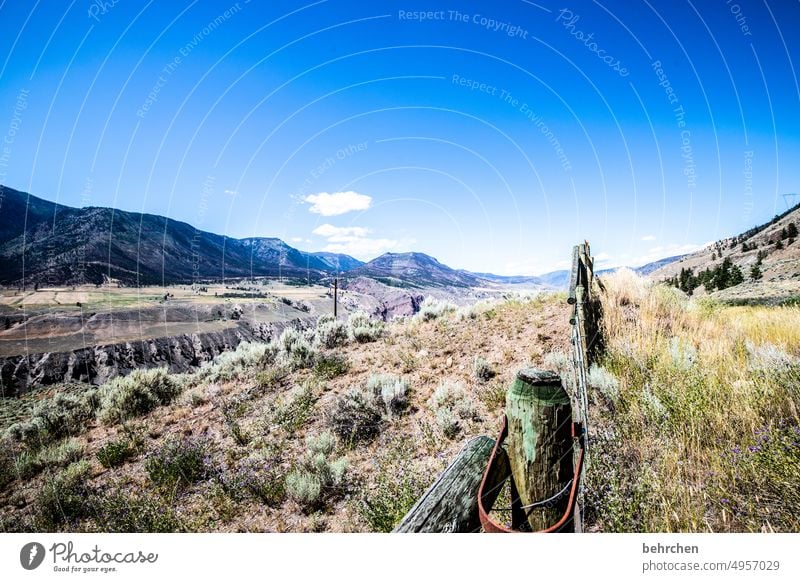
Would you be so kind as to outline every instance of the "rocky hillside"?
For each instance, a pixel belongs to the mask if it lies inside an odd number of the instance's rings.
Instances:
[[[4,357],[0,357],[0,397],[11,397],[39,387],[74,382],[101,384],[116,376],[128,374],[134,370],[166,366],[171,372],[186,372],[194,370],[224,352],[235,349],[240,343],[256,339],[248,328],[233,326],[219,331],[170,337],[152,338],[114,344],[89,346],[69,352],[41,353]]]
[[[334,271],[345,272],[359,267],[365,264],[365,263],[348,255],[336,253],[324,252],[316,252],[311,255],[321,260],[328,265],[328,268]]]

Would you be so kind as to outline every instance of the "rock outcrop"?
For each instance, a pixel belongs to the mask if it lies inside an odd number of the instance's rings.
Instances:
[[[220,331],[141,340],[108,345],[99,345],[61,353],[41,353],[0,358],[0,395],[5,396],[14,396],[44,385],[68,382],[85,382],[99,385],[118,375],[125,375],[138,368],[168,367],[171,372],[183,372],[195,370],[224,351],[233,350],[242,342],[269,339],[275,330],[260,330],[256,335],[242,325]]]
[[[359,277],[347,281],[342,285],[343,289],[372,298],[374,302],[371,313],[387,322],[394,317],[411,316],[418,312],[425,295],[416,290],[392,287],[366,277]]]

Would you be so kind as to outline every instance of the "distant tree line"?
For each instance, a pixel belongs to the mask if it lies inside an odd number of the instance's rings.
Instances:
[[[787,227],[782,228],[780,235],[780,237],[775,244],[776,251],[784,248],[783,241],[786,241],[786,246],[793,244],[796,238],[798,233],[797,228],[794,222],[789,223]]]
[[[740,284],[744,281],[744,276],[740,268],[732,263],[731,259],[726,257],[721,264],[715,267],[705,269],[696,274],[692,268],[682,268],[678,276],[667,279],[667,283],[680,289],[690,295],[691,295],[696,288],[702,285],[709,292],[716,290],[720,290]]]
[[[682,268],[679,275],[666,279],[667,283],[676,287],[691,295],[695,289],[701,285],[708,291],[721,290],[744,282],[744,276],[740,268],[732,263],[731,258],[724,258],[723,262],[718,266],[705,269],[696,274],[692,268]],[[774,250],[780,250],[794,243],[798,235],[796,223],[792,222],[783,227],[777,237],[772,237],[766,241],[767,245],[774,244]],[[766,249],[760,249],[756,256],[756,261],[750,268],[749,274],[751,280],[755,281],[762,278],[762,264],[768,253]],[[738,242],[764,229],[767,225],[756,229],[752,229],[743,235],[729,239],[728,248],[733,249]],[[724,243],[720,241],[715,244],[711,257],[712,261],[723,258]],[[757,250],[759,245],[755,242],[746,242],[741,242],[741,252],[745,252]],[[776,216],[770,224],[775,222],[783,216]]]

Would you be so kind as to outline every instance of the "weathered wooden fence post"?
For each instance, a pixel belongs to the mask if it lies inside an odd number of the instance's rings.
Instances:
[[[602,349],[602,337],[600,333],[600,320],[602,316],[602,308],[599,298],[595,297],[593,260],[588,240],[573,248],[573,261],[568,300],[569,304],[574,305],[574,310],[570,320],[572,327],[572,346],[574,382],[573,396],[576,408],[575,420],[580,424],[584,433],[588,424],[588,374],[590,363]],[[582,531],[583,488],[581,487],[575,509],[574,521],[576,531]],[[583,452],[585,456],[582,473],[579,477],[582,483],[585,479],[585,470],[588,460],[588,448],[585,434],[581,434]]]
[[[524,369],[519,372],[516,379],[508,391],[506,413],[508,424],[508,454],[512,473],[522,506],[537,506],[525,509],[532,531],[544,530],[558,522],[567,509],[569,500],[569,489],[573,476],[572,408],[569,396],[563,387],[559,376],[552,372],[533,369]]]
[[[338,277],[334,279],[334,318],[336,319],[338,316]]]

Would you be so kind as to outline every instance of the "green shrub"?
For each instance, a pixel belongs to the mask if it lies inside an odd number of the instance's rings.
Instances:
[[[37,447],[67,436],[75,435],[85,430],[87,423],[93,418],[97,404],[97,389],[90,389],[80,395],[61,393],[36,405],[32,411],[30,420],[10,426],[7,431],[7,435],[14,440],[25,443],[32,447]]]
[[[504,409],[506,402],[506,388],[501,382],[489,382],[477,388],[476,392],[479,399],[486,407],[490,411],[498,411]]]
[[[415,316],[416,320],[427,321],[434,320],[446,314],[455,312],[457,310],[457,306],[450,302],[441,301],[429,296],[424,299],[420,307],[419,311]]]
[[[336,317],[331,313],[324,313],[318,317],[316,325],[317,328],[324,324],[336,321]]]
[[[399,415],[407,408],[408,404],[407,391],[408,393],[408,382],[400,377],[388,374],[373,374],[368,380],[366,386],[367,392],[371,393],[375,398],[377,403],[385,409],[386,413],[390,416]]]
[[[335,354],[319,354],[316,359],[313,370],[314,374],[319,378],[325,380],[329,380],[347,373],[349,366],[348,361],[342,356]]]
[[[371,326],[352,327],[351,333],[352,339],[358,343],[368,343],[377,341],[384,334],[384,327],[377,325]]]
[[[97,509],[95,521],[99,530],[104,533],[169,533],[185,531],[185,527],[170,503],[159,496],[145,493],[133,494],[123,490],[117,490],[98,498],[94,503]]]
[[[306,440],[307,450],[301,458],[296,468],[287,475],[286,482],[286,490],[289,496],[302,506],[306,512],[320,507],[326,501],[334,497],[341,492],[347,468],[347,462],[345,458],[332,459],[336,443],[334,436],[328,432],[315,436],[309,436]]]
[[[277,361],[291,370],[305,369],[313,366],[316,358],[316,351],[303,333],[295,328],[286,328],[276,342],[276,348],[278,351]]]
[[[613,407],[619,403],[620,387],[619,382],[616,377],[603,367],[596,364],[591,364],[587,378],[588,385],[599,391],[603,396],[608,404]]]
[[[305,509],[313,509],[319,504],[322,496],[322,483],[318,476],[310,472],[299,469],[296,469],[288,474],[286,480],[286,488],[288,495]]]
[[[213,383],[218,382],[227,382],[247,377],[272,364],[276,358],[278,350],[277,345],[257,342],[242,342],[235,350],[221,353],[213,361],[205,364],[196,374],[194,379]]]
[[[122,465],[129,460],[136,457],[139,453],[141,448],[141,443],[137,443],[128,438],[123,438],[110,441],[98,450],[96,456],[101,465],[107,468],[117,467]]]
[[[463,427],[462,420],[456,417],[451,408],[441,408],[436,411],[436,420],[439,427],[445,437],[452,440],[456,437]]]
[[[291,352],[286,355],[287,361],[290,367],[295,370],[308,368],[314,365],[316,352],[308,341],[302,338],[294,344]]]
[[[275,366],[259,372],[256,377],[256,382],[259,388],[264,391],[272,391],[279,387],[288,375],[287,371],[281,366]]]
[[[7,444],[0,441],[0,494],[4,493],[7,485],[11,483],[14,479],[14,474],[15,458],[10,449],[4,448]],[[0,531],[4,531],[1,527]]]
[[[224,490],[235,499],[249,496],[263,502],[266,506],[276,507],[285,499],[284,473],[280,464],[280,458],[248,457],[238,462],[234,470],[229,472],[219,472],[217,477]]]
[[[326,348],[333,348],[345,345],[348,339],[348,329],[346,323],[335,319],[326,319],[320,318],[316,330],[316,341]]]
[[[37,452],[29,450],[22,450],[14,459],[13,464],[11,464],[11,471],[10,475],[13,479],[14,474],[18,480],[27,480],[39,474],[44,468]]]
[[[329,420],[330,427],[339,437],[349,443],[354,443],[360,441],[368,441],[376,437],[381,430],[382,416],[380,409],[376,406],[374,396],[356,388],[352,388],[335,401]]]
[[[233,401],[222,401],[221,410],[228,431],[236,443],[241,446],[245,446],[250,442],[251,437],[238,421],[238,418],[244,413],[245,407],[241,400],[234,399]]]
[[[145,468],[151,480],[155,485],[164,489],[176,489],[191,485],[207,478],[210,473],[210,462],[207,457],[208,447],[207,443],[203,440],[188,438],[173,438],[147,459]]]
[[[147,370],[135,370],[128,376],[116,378],[105,384],[100,390],[100,408],[98,412],[98,419],[107,424],[113,424],[146,414],[160,405],[166,405],[172,402],[174,398],[180,394],[182,386],[164,367]]]
[[[486,382],[493,378],[496,374],[496,373],[487,360],[479,356],[476,356],[473,362],[473,373],[476,379]]]
[[[188,403],[192,407],[197,407],[202,405],[206,403],[207,399],[203,393],[203,389],[196,388],[187,393],[186,393],[184,401]]]
[[[368,326],[372,324],[374,320],[370,316],[367,312],[362,310],[354,311],[347,319],[348,327],[352,328],[357,327]]]
[[[306,383],[296,387],[287,394],[283,398],[277,405],[271,405],[266,414],[265,421],[269,429],[278,426],[291,434],[306,424],[312,415],[317,399],[313,383]]]
[[[71,525],[82,519],[90,516],[93,512],[94,492],[87,483],[90,471],[90,465],[85,460],[70,465],[56,475],[45,480],[34,501],[34,506],[36,515],[35,519],[38,529],[51,532],[57,530],[60,525]]]
[[[463,422],[473,419],[477,419],[476,409],[472,400],[461,383],[445,381],[440,384],[435,391],[432,399],[438,425],[446,437],[452,439],[463,429]]]
[[[291,354],[295,345],[296,344],[301,341],[306,341],[304,335],[299,330],[289,327],[284,329],[278,339],[277,344],[278,348],[285,354]]]
[[[399,440],[380,447],[381,454],[373,461],[374,469],[370,471],[371,478],[362,491],[358,503],[359,512],[373,531],[380,532],[391,532],[423,494],[433,477],[430,473],[419,469],[413,463],[416,453],[407,441]]]
[[[14,472],[18,479],[25,480],[29,479],[46,469],[66,466],[81,459],[84,451],[81,443],[75,439],[69,439],[60,443],[52,444],[37,451],[23,450],[17,456],[14,463]]]
[[[376,341],[383,335],[385,327],[383,322],[372,318],[365,311],[357,311],[350,315],[347,325],[349,336],[358,343],[367,343]]]
[[[475,410],[474,405],[469,395],[461,382],[454,382],[444,381],[436,389],[433,396],[434,407],[437,409],[444,408],[449,408],[455,412],[460,418],[469,419],[475,417]]]

